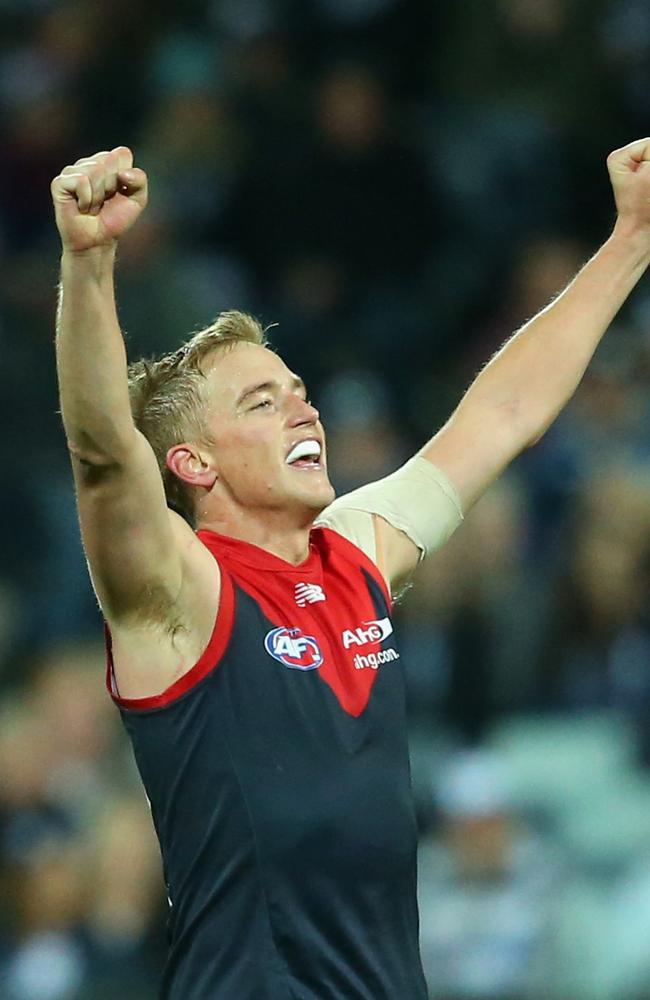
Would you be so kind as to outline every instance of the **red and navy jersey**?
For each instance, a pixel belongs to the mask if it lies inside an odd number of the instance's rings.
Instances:
[[[419,957],[416,894],[416,827],[410,787],[402,668],[390,618],[390,598],[378,569],[356,546],[328,528],[312,530],[309,558],[297,567],[251,544],[203,530],[198,535],[220,563],[222,579],[221,602],[212,638],[198,663],[161,696],[132,700],[118,697],[109,663],[108,684],[131,738],[160,843],[170,904],[169,951],[161,993],[163,1000],[424,1000],[427,994]]]

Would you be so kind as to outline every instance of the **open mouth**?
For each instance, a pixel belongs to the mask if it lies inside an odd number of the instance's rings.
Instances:
[[[323,466],[320,460],[322,451],[320,443],[315,439],[309,439],[298,442],[290,451],[285,459],[286,463],[294,468],[301,469],[321,470]]]

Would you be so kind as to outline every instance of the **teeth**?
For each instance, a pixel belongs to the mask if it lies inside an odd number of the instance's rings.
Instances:
[[[294,446],[287,457],[286,462],[290,464],[300,459],[310,457],[317,461],[320,457],[321,453],[321,447],[318,441],[314,440],[306,440],[300,442]]]

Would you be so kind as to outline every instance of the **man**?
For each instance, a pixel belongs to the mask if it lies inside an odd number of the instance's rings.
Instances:
[[[449,421],[401,471],[335,501],[328,479],[323,429],[301,381],[264,343],[263,332],[251,317],[227,312],[173,355],[128,369],[114,301],[113,270],[116,244],[147,204],[147,180],[124,146],[67,166],[51,185],[63,248],[57,343],[61,406],[75,479],[82,535],[94,586],[107,624],[109,686],[131,737],[159,837],[170,904],[170,950],[161,995],[170,1000],[419,1000],[427,995],[418,954],[415,894],[415,827],[410,797],[401,670],[390,619],[390,594],[425,554],[445,540],[486,487],[515,456],[541,436],[573,393],[603,333],[650,261],[650,138],[613,152],[608,161],[619,216],[611,236],[560,297],[515,335],[477,377]]]

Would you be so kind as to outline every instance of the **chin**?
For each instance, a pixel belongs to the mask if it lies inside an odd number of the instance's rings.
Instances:
[[[298,499],[307,507],[311,514],[315,517],[323,510],[332,503],[335,498],[335,492],[329,481],[327,481],[317,486],[315,485],[309,490],[302,491]]]

